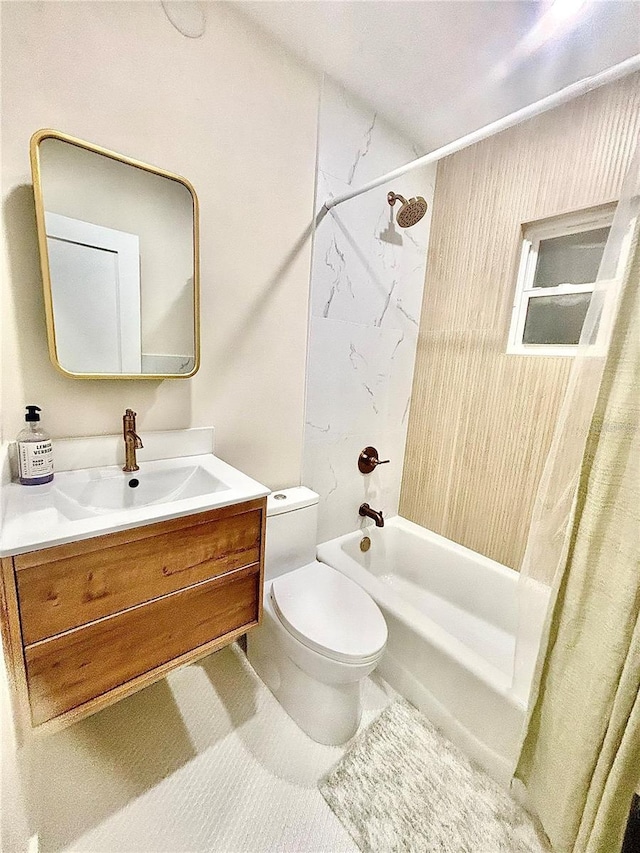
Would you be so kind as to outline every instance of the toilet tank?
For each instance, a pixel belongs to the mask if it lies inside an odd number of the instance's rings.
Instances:
[[[269,580],[313,562],[316,556],[318,503],[319,495],[308,488],[301,486],[274,492],[267,497],[267,518],[265,556],[265,580]]]

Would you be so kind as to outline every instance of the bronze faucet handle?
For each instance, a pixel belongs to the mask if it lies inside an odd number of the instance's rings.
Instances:
[[[136,420],[137,414],[131,408],[127,408],[124,414],[122,419],[123,423],[123,432],[125,432],[129,429],[135,431],[136,425]]]
[[[384,464],[388,464],[391,460],[380,460],[378,457],[378,452],[376,448],[369,445],[362,450],[358,458],[358,468],[362,474],[372,473],[378,465]]]

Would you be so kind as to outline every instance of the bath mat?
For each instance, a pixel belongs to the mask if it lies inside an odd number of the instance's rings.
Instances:
[[[425,716],[405,700],[393,703],[362,733],[328,776],[319,783],[319,789],[332,810],[348,831],[360,849],[366,853],[495,853],[540,853],[549,849],[538,835],[530,817],[503,789],[482,771],[471,764],[464,754],[440,733]]]

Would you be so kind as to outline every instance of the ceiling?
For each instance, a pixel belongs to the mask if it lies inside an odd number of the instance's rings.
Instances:
[[[328,74],[363,99],[417,145],[420,153],[433,149],[570,84],[640,52],[640,3],[629,0],[558,0],[554,3],[525,0],[343,0],[310,0],[304,1],[240,0],[233,5],[308,64]]]

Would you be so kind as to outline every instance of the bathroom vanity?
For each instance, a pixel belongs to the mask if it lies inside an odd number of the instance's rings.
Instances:
[[[50,484],[29,489],[13,484],[4,488],[8,498],[2,547],[2,634],[19,724],[44,732],[69,724],[107,706],[163,677],[172,669],[217,650],[259,623],[262,607],[265,518],[267,489],[211,455],[148,463],[137,475],[147,490],[137,506],[117,507],[117,494],[129,501],[131,476],[111,467],[61,473]],[[157,500],[158,483],[168,482],[172,491],[169,499]]]

